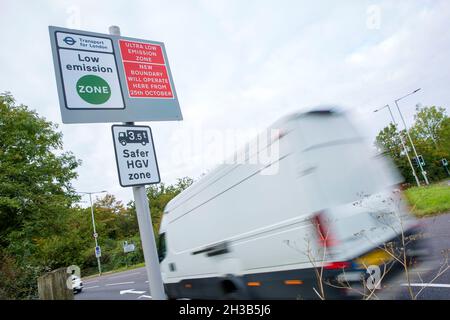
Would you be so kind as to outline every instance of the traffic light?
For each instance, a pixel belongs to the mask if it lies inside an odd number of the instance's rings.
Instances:
[[[448,162],[447,159],[443,158],[442,160],[441,158],[441,162],[444,167],[447,167],[448,166]]]
[[[419,155],[418,158],[419,158],[419,162],[422,167],[425,166],[425,162],[422,155]]]
[[[417,157],[413,157],[412,160],[415,166],[419,167],[420,166],[424,167],[425,166],[425,162],[423,157],[424,156],[420,155]]]

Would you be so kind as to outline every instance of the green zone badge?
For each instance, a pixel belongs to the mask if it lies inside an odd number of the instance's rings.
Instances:
[[[95,75],[85,75],[78,80],[76,84],[76,89],[79,96],[85,101],[92,104],[97,105],[102,104],[108,101],[111,96],[111,89],[107,81],[100,77]]]

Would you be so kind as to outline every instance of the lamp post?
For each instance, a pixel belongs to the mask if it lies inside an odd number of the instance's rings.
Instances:
[[[97,192],[78,192],[76,193],[83,194],[88,194],[89,196],[91,208],[91,214],[93,229],[93,233],[95,241],[95,246],[97,249],[98,245],[98,236],[96,231],[94,215],[94,209],[92,199],[92,194],[98,194],[108,192],[106,191],[99,191]],[[98,265],[99,275],[101,275],[101,266],[100,257],[97,256],[97,261]]]
[[[420,182],[418,178],[415,170],[410,158],[405,144],[403,140],[403,138],[400,133],[399,136],[401,142],[402,146],[402,147],[407,158],[410,166],[412,170],[412,172],[418,186],[420,186]],[[389,104],[386,105],[378,109],[374,110],[374,112],[377,112],[386,108],[388,108],[390,114],[392,119],[392,123],[394,124],[396,132],[397,132],[397,125]]]
[[[427,185],[429,185],[429,182],[427,178],[426,174],[420,161],[419,160],[416,150],[405,121],[399,107],[398,102],[399,101],[421,90],[421,88],[418,88],[412,92],[402,97],[395,100],[395,103],[403,123],[404,124],[406,133],[412,146],[413,151],[417,160],[417,162],[421,171],[421,173]]]

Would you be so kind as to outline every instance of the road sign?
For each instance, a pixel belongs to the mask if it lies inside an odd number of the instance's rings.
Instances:
[[[159,183],[160,181],[159,171],[150,127],[146,126],[113,125],[112,130],[119,180],[122,187],[134,186]]]
[[[96,233],[93,233],[93,236],[96,240],[98,237],[98,233],[94,232]]]
[[[112,40],[104,37],[92,37],[79,34],[56,31],[54,35],[57,49],[57,56],[61,74],[64,102],[67,109],[124,109],[124,103],[121,90],[116,59],[113,46]]]
[[[95,249],[95,254],[96,258],[100,258],[101,256],[101,250],[100,246],[96,246]]]
[[[49,29],[62,119],[63,123],[87,123],[182,120],[182,117],[164,45],[160,42],[69,29],[50,26]]]
[[[413,161],[416,166],[419,166],[419,163],[421,167],[425,166],[425,162],[423,157],[422,155],[418,155],[418,157],[413,157]]]
[[[134,252],[135,250],[135,245],[133,243],[129,244],[128,243],[124,243],[123,247],[124,253]]]
[[[164,58],[162,46],[158,44],[152,44],[139,41],[130,41],[120,39],[119,43],[123,66],[125,71],[129,97],[138,98],[160,98],[173,99],[173,93],[167,70],[167,62]]]

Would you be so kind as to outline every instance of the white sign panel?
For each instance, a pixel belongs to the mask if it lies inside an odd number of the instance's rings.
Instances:
[[[150,127],[146,126],[112,125],[112,132],[115,150],[120,185],[124,187],[160,183],[159,171],[155,153],[152,135]]]
[[[117,63],[114,54],[112,42],[110,39],[98,37],[92,37],[71,33],[56,32],[57,44],[57,50],[63,85],[66,108],[71,109],[122,109],[125,107],[120,84]]]
[[[96,258],[100,258],[101,256],[101,250],[100,246],[96,246],[95,249],[95,254]]]
[[[135,245],[133,243],[129,244],[126,241],[123,246],[124,253],[134,252],[135,250]]]

